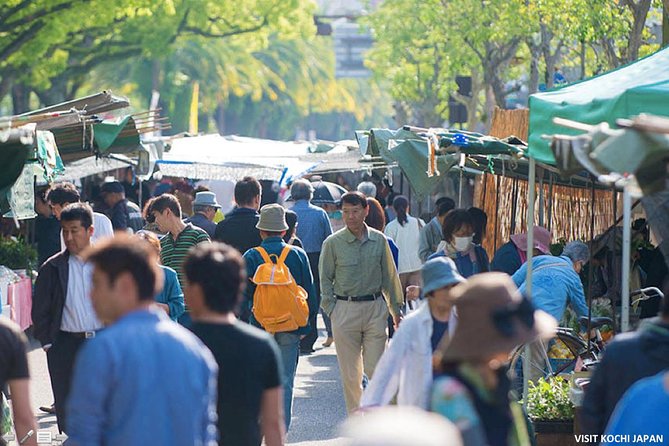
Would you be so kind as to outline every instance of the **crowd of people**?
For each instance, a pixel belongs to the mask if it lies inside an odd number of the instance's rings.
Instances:
[[[486,236],[487,216],[478,208],[457,209],[452,198],[437,199],[433,217],[427,222],[410,214],[410,200],[398,194],[383,207],[376,198],[375,183],[365,182],[341,197],[337,216],[342,228],[333,231],[333,210],[313,205],[313,184],[300,178],[291,184],[292,209],[273,203],[262,206],[262,187],[256,179],[247,176],[234,185],[234,210],[221,217],[216,193],[203,189],[195,192],[186,216],[178,194],[160,193],[147,200],[142,210],[128,198],[134,192],[118,181],[105,182],[99,190],[107,213],[94,212],[71,183],[56,184],[35,198],[44,232],[40,267],[35,283],[32,312],[34,335],[46,353],[58,427],[71,445],[170,444],[283,445],[292,422],[294,382],[300,355],[311,354],[318,339],[317,320],[320,311],[326,330],[324,349],[334,344],[347,413],[374,421],[387,405],[408,406],[442,416],[437,431],[446,432],[454,445],[531,445],[532,428],[510,387],[508,356],[517,345],[527,344],[531,355],[542,355],[542,340],[552,337],[569,304],[579,316],[589,314],[580,274],[592,255],[587,244],[577,240],[567,243],[559,256],[550,254],[551,235],[544,227],[534,227],[532,247],[526,234],[515,234],[490,257],[481,245]],[[646,388],[655,389],[654,408],[669,399],[669,379],[662,375],[637,383],[669,368],[669,304],[664,301],[661,318],[637,333],[621,336],[608,347],[584,400],[584,426],[588,431],[625,433],[636,427],[626,414]],[[9,383],[16,431],[20,444],[35,445],[36,424],[30,404],[26,337],[4,317],[0,317],[0,388]],[[533,272],[531,295],[526,294],[527,269]]]

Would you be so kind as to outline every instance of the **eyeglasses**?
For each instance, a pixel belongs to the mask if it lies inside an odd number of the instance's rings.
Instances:
[[[497,330],[505,337],[513,337],[516,333],[516,329],[514,325],[514,319],[518,320],[528,329],[532,329],[534,325],[534,314],[535,308],[527,297],[523,296],[522,300],[517,303],[511,303],[494,311],[492,316],[493,322]]]

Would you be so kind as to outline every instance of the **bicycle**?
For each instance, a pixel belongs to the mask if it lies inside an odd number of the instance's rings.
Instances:
[[[587,332],[588,324],[588,317],[583,316],[578,319],[580,332],[568,327],[558,327],[555,336],[547,341],[541,342],[541,356],[538,361],[534,358],[529,359],[530,370],[532,375],[548,378],[573,372],[579,359],[582,363],[582,369],[587,370],[594,368],[598,362],[605,345],[601,335],[600,328],[607,326],[613,327],[613,319],[606,317],[591,317],[590,322],[590,343],[580,334]],[[529,344],[524,344],[515,348],[510,357],[510,370],[513,374],[512,379],[512,387],[518,395],[522,395],[523,385],[523,371],[522,362],[524,358],[525,347]],[[658,289],[653,286],[636,290],[630,293],[630,298],[642,296],[632,301],[631,308],[631,315],[637,314],[640,302],[657,297],[663,298],[664,294]],[[561,356],[556,357],[555,352]]]

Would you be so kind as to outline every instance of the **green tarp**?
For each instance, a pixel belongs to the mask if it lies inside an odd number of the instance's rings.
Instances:
[[[604,122],[614,126],[617,118],[626,118],[643,113],[648,113],[663,116],[669,116],[669,47],[633,63],[593,78],[558,89],[532,95],[529,102],[529,154],[540,162],[555,165],[555,159],[549,146],[551,141],[543,139],[542,135],[566,134],[575,135],[581,132],[556,125],[551,121],[555,116],[594,125]],[[636,147],[629,147],[629,151],[636,151]]]
[[[356,132],[362,156],[381,157],[387,164],[397,164],[406,176],[416,194],[423,197],[428,194],[436,184],[442,180],[440,176],[444,174],[460,161],[460,154],[479,156],[516,155],[524,152],[525,147],[524,143],[516,138],[502,140],[476,133],[458,130],[435,130],[434,135],[438,138],[439,146],[436,159],[439,175],[429,176],[427,172],[429,152],[428,145],[425,133],[418,133],[402,129],[395,130],[383,129],[372,129],[368,131],[360,131]]]

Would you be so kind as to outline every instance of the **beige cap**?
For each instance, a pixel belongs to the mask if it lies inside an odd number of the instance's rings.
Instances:
[[[270,232],[280,232],[288,230],[288,226],[285,219],[285,209],[280,205],[275,203],[273,204],[268,204],[262,207],[260,211],[260,218],[256,226],[257,229]]]

